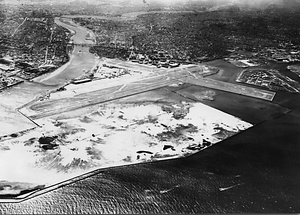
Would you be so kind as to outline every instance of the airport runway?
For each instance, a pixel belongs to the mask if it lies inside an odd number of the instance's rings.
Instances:
[[[70,111],[106,102],[149,91],[170,85],[180,83],[189,83],[191,84],[229,92],[265,100],[272,101],[276,93],[267,90],[263,90],[241,85],[223,82],[206,78],[197,77],[194,75],[195,71],[195,67],[191,65],[191,70],[190,72],[189,67],[166,70],[164,74],[129,83],[122,85],[118,85],[103,89],[79,94],[73,97],[41,101],[31,104],[25,108],[29,109],[32,113],[34,110],[34,114],[27,116],[33,120],[34,120]]]

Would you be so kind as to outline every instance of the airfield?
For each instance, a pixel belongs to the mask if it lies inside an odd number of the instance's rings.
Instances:
[[[99,169],[189,156],[220,142],[264,121],[273,119],[290,111],[286,108],[272,103],[277,93],[271,91],[223,81],[213,78],[228,73],[221,68],[204,64],[181,65],[175,68],[158,68],[153,66],[114,59],[102,59],[89,53],[88,47],[81,46],[86,43],[92,45],[91,41],[83,39],[88,31],[65,18],[64,22],[60,19],[56,19],[57,24],[67,27],[73,34],[74,48],[67,64],[52,73],[46,74],[31,81],[27,81],[17,87],[1,92],[0,97],[6,102],[7,110],[14,114],[8,121],[13,126],[1,132],[1,157],[4,165],[0,166],[4,178],[0,185],[4,189],[0,192],[3,202],[19,202],[97,173]],[[126,70],[126,73],[107,78],[99,78],[96,72],[94,78],[86,82],[75,84],[71,80],[85,75],[86,71],[90,71],[99,66],[108,73],[115,74],[115,70]],[[11,160],[9,169],[4,161]],[[22,172],[16,172],[11,169],[22,169]],[[41,143],[44,138],[50,142]],[[15,161],[13,157],[21,158]],[[246,108],[243,104],[248,104]]]
[[[62,91],[50,93],[45,100],[32,102],[18,110],[32,120],[34,120],[78,109],[130,96],[149,91],[171,85],[187,83],[219,90],[269,101],[272,101],[275,95],[275,92],[246,86],[223,82],[207,78],[202,77],[207,75],[203,70],[203,66],[191,65],[185,65],[178,68],[160,70],[162,69],[157,69],[157,71],[151,67],[146,69],[152,71],[152,75],[146,72],[146,76],[140,76],[136,79],[134,74],[130,74],[129,77],[122,77],[106,80],[96,80],[91,82],[79,84],[74,87],[69,85],[65,86],[66,91]],[[145,71],[145,64],[138,68],[139,64],[129,63],[134,65],[132,68],[124,63],[129,70],[136,71]],[[118,67],[118,64],[113,64],[117,67]],[[120,67],[123,68],[124,64]]]

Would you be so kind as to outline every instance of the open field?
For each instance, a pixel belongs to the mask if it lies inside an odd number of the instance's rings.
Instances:
[[[1,143],[0,160],[11,160],[9,170],[6,165],[0,165],[3,180],[0,186],[4,187],[0,194],[4,201],[19,201],[38,191],[35,195],[49,190],[58,188],[54,184],[65,184],[78,179],[74,178],[98,169],[120,165],[148,162],[187,156],[195,153],[251,127],[252,124],[198,102],[179,96],[175,93],[165,90],[158,90],[136,95],[97,106],[94,110],[76,117],[65,119],[57,119],[45,118],[37,120],[44,126],[23,134],[16,138]],[[19,159],[9,159],[17,156]]]
[[[75,109],[71,111],[61,113],[57,115],[53,115],[48,117],[50,119],[55,120],[66,119],[70,119],[84,115],[95,111],[105,104],[110,104],[141,103],[145,102],[152,103],[162,102],[171,103],[174,101],[194,102],[194,100],[182,96],[177,94],[178,93],[173,93],[169,90],[166,90],[166,87],[162,87],[157,89],[125,97],[119,99],[106,101],[105,103],[101,103],[80,108],[81,109]],[[167,88],[171,88],[175,90],[179,90],[188,86],[190,86],[186,84],[173,84],[175,85],[171,85]],[[39,123],[43,120],[42,118],[40,119],[35,120],[35,122]]]
[[[0,123],[1,127],[0,132],[0,136],[8,135],[36,127],[36,125],[23,115],[15,109],[25,104],[29,103],[41,94],[44,94],[53,89],[53,87],[31,82],[26,81],[16,86],[12,87],[5,90],[0,93],[0,98],[1,102],[0,107]]]
[[[60,113],[69,111],[87,106],[93,105],[101,103],[108,101],[113,100],[151,90],[166,86],[172,84],[177,83],[177,80],[161,80],[161,78],[156,78],[156,80],[150,84],[139,84],[137,85],[132,83],[130,87],[127,86],[127,89],[118,91],[122,86],[116,87],[112,87],[109,89],[102,91],[102,90],[90,92],[79,96],[66,99],[60,99],[40,102],[36,104],[34,104],[29,107],[30,111],[34,111],[35,114],[31,115],[29,111],[29,117],[33,119],[43,118],[49,116]],[[22,108],[21,111],[27,114]],[[109,94],[107,90],[111,92]]]
[[[0,140],[4,137],[10,136],[12,134],[31,129],[36,127],[36,124],[34,123],[24,116],[17,111],[3,105],[0,105],[0,117],[1,119]]]

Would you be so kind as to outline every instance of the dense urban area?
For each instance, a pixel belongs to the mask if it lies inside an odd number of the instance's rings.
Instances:
[[[258,86],[267,88],[274,91],[285,91],[293,93],[299,93],[300,91],[300,84],[296,81],[293,80],[286,76],[281,75],[279,71],[275,70],[257,69],[249,69],[241,72],[236,81],[238,82],[245,83]]]
[[[233,7],[212,12],[202,11],[190,13],[179,13],[147,14],[139,16],[135,21],[119,21],[105,20],[94,18],[76,18],[75,21],[92,30],[97,34],[97,45],[90,50],[102,56],[117,57],[124,59],[133,58],[139,60],[140,56],[145,55],[150,55],[151,60],[158,58],[152,55],[160,51],[164,52],[174,60],[185,63],[206,61],[226,57],[233,60],[233,61],[246,58],[255,63],[265,64],[270,60],[282,62],[294,62],[300,60],[299,45],[300,47],[299,32],[300,23],[296,20],[300,18],[297,12],[283,10],[275,5],[272,5],[262,10],[245,11],[237,7]],[[163,59],[167,58],[163,55]]]
[[[66,51],[70,33],[65,29],[55,24],[53,14],[46,10],[36,10],[16,13],[13,8],[11,8],[6,10],[0,9],[0,58],[0,76],[1,78],[0,89],[22,82],[24,79],[29,80],[42,74],[52,71],[70,60]]]

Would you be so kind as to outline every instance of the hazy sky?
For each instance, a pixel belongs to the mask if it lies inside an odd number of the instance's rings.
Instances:
[[[300,0],[0,0],[0,2],[11,4],[23,4],[30,3],[41,4],[39,3],[46,4],[63,4],[74,3],[74,5],[79,2],[82,3],[96,4],[99,5],[104,4],[119,8],[120,7],[129,7],[127,6],[133,7],[137,6],[138,7],[149,7],[154,6],[158,4],[168,7],[169,6],[173,6],[188,5],[188,3],[193,3],[193,5],[197,5],[198,2],[200,7],[202,3],[207,6],[208,5],[220,7],[234,5],[236,4],[240,6],[249,7],[258,7],[262,6],[263,7],[271,3],[280,4],[286,5],[287,3],[291,6],[291,2],[296,2],[300,3]]]
[[[281,3],[284,1],[282,0],[126,0],[82,0],[82,2],[100,3],[107,2],[117,3],[121,1],[122,2],[141,3],[145,2],[150,3],[157,2],[169,4],[180,3],[197,2],[201,3],[202,2],[212,2],[221,4],[228,3],[236,3],[251,4],[270,3]],[[26,2],[39,2],[41,3],[46,1],[55,3],[58,2],[70,2],[79,1],[77,0],[43,0],[45,1],[39,0],[0,0],[0,2],[8,3],[13,2],[17,2],[21,3]]]

